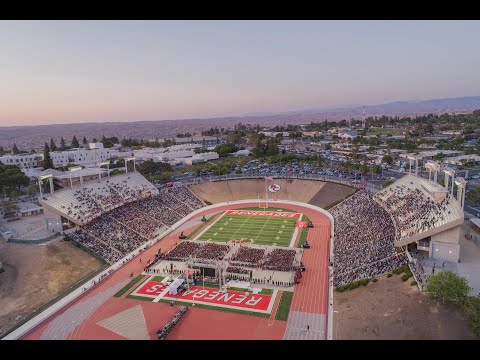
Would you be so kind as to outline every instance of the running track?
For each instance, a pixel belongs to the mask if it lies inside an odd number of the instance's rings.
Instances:
[[[300,284],[296,285],[288,322],[275,320],[275,313],[269,319],[245,315],[195,308],[191,308],[169,335],[167,339],[326,339],[326,329],[325,320],[328,309],[328,268],[330,245],[330,222],[326,216],[311,209],[289,204],[282,205],[280,200],[277,207],[285,207],[303,213],[310,218],[315,227],[309,230],[307,241],[311,244],[311,248],[305,250],[302,260],[307,269]],[[156,339],[155,332],[171,319],[178,307],[162,303],[153,303],[131,299],[111,297],[115,292],[123,287],[130,279],[129,275],[132,271],[136,275],[140,274],[149,258],[153,261],[155,253],[161,248],[163,252],[167,251],[179,241],[178,236],[182,230],[187,234],[194,230],[201,223],[200,219],[204,215],[208,216],[230,209],[258,206],[256,202],[248,204],[229,205],[205,211],[201,213],[132,260],[74,301],[23,336],[22,339],[125,339],[127,338],[96,324],[100,321],[137,305],[141,306],[150,339]],[[310,324],[310,331],[306,331],[305,324]],[[276,204],[272,204],[271,209],[275,210]],[[274,307],[278,306],[278,297]]]

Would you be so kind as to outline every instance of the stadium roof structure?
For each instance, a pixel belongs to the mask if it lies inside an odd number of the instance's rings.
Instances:
[[[377,201],[390,213],[397,228],[397,238],[395,244],[396,247],[404,246],[408,244],[443,232],[463,224],[464,220],[464,213],[459,201],[442,186],[439,184],[429,180],[417,177],[411,174],[408,174],[376,194]],[[413,214],[399,214],[395,210],[402,206],[403,197],[400,197],[399,203],[394,205],[386,206],[386,203],[396,190],[406,189],[407,193],[414,193],[420,195],[419,202],[423,197],[423,202],[433,201],[437,204],[445,204],[435,213],[427,213],[422,215],[420,219],[414,219],[408,222],[409,229],[405,228],[406,219]],[[397,224],[404,223],[404,228],[401,230]]]

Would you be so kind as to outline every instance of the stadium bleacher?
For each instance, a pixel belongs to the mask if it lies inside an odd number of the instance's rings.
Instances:
[[[158,190],[140,174],[135,172],[87,183],[82,186],[59,191],[41,200],[55,212],[64,217],[77,223],[81,228],[71,235],[73,240],[84,245],[101,256],[108,262],[113,263],[162,233],[169,227],[191,212],[205,205],[189,190],[182,186]]]

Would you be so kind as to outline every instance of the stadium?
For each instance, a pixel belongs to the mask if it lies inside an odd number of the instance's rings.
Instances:
[[[425,284],[427,270],[422,268],[420,258],[458,262],[460,229],[463,222],[463,179],[456,177],[457,199],[453,194],[453,179],[447,177],[444,185],[408,174],[383,190],[375,192],[341,181],[309,177],[299,178],[246,177],[197,180],[190,184],[176,184],[158,189],[137,172],[133,171],[120,175],[82,182],[68,189],[43,193],[39,200],[44,209],[49,231],[63,233],[77,246],[106,263],[103,271],[7,335],[5,339],[303,339],[333,340],[333,288],[361,279],[374,278],[408,263],[420,288]],[[38,181],[52,181],[46,177]]]

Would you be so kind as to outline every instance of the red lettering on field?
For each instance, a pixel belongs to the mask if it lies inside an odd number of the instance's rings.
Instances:
[[[274,217],[295,218],[300,218],[302,214],[298,213],[284,213],[280,212],[260,211],[245,211],[233,210],[229,210],[224,214],[227,215],[248,216],[270,216]]]
[[[203,289],[201,286],[191,286],[190,291],[186,291],[182,294],[171,295],[167,293],[163,298],[166,299],[178,299],[182,301],[209,303],[213,306],[220,304],[245,309],[245,310],[252,309],[266,311],[272,299],[272,295],[253,294],[245,295],[245,292],[227,290],[227,293],[223,294],[219,293],[218,289],[208,288]]]
[[[145,284],[138,290],[137,289],[136,294],[146,295],[149,296],[153,296],[155,297],[159,295],[166,287],[163,283],[151,281],[150,281]]]

